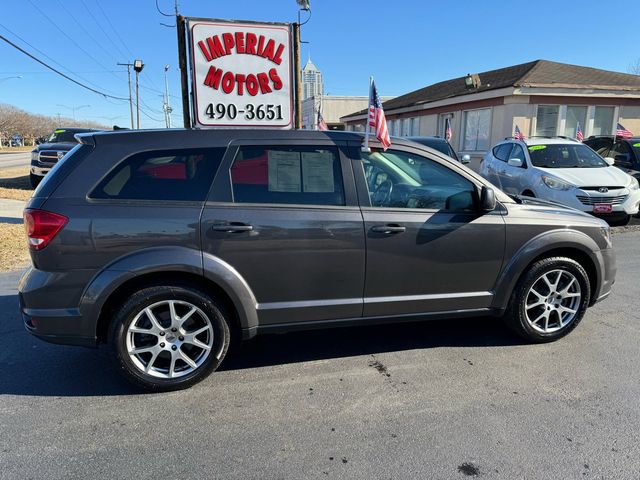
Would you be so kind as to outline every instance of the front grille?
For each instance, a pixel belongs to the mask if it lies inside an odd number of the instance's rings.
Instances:
[[[591,186],[587,187],[580,187],[581,190],[590,191],[599,191],[600,188],[604,188],[610,191],[613,190],[617,190],[625,188],[624,186]]]
[[[597,204],[605,204],[620,205],[624,203],[627,199],[627,195],[615,196],[584,196],[578,195],[577,197],[580,202],[584,205],[591,206]]]
[[[39,161],[42,163],[50,164],[54,164],[58,162],[58,151],[48,150],[44,150],[39,153]]]

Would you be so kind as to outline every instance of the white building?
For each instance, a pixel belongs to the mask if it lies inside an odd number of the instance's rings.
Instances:
[[[453,133],[451,143],[458,154],[469,154],[472,158],[472,167],[477,168],[482,157],[497,141],[513,135],[516,125],[526,137],[562,135],[575,138],[578,123],[586,139],[592,135],[613,135],[617,122],[636,134],[640,134],[640,76],[540,60],[444,81],[431,85],[384,102],[384,109],[391,135],[399,136],[416,135],[444,135],[446,118],[450,120]],[[367,115],[366,108],[342,117],[347,130],[363,131]]]
[[[302,99],[304,100],[311,97],[320,97],[323,93],[323,83],[322,74],[309,58],[301,73],[302,89]]]
[[[324,95],[310,97],[302,101],[302,129],[317,129],[317,114],[319,109],[321,109],[323,119],[331,130],[344,130],[344,123],[341,122],[341,117],[358,110],[366,109],[368,105],[368,96],[345,96]],[[381,101],[386,101],[395,97],[381,97]]]

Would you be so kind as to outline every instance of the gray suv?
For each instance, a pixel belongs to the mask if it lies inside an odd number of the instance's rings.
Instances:
[[[370,151],[363,151],[361,134],[341,132],[237,130],[112,131],[79,135],[79,144],[55,166],[35,192],[24,213],[32,264],[19,283],[20,308],[27,330],[49,342],[88,346],[109,343],[120,369],[132,382],[154,391],[188,387],[219,367],[233,339],[248,339],[257,334],[321,327],[493,315],[503,316],[509,326],[528,341],[543,342],[559,339],[576,327],[589,306],[609,295],[616,272],[608,225],[601,220],[572,209],[532,199],[511,198],[467,168],[434,150],[397,138],[386,152],[374,142]]]

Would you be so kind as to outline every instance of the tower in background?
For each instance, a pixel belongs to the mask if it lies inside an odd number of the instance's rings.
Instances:
[[[321,97],[323,94],[323,83],[322,74],[309,58],[302,71],[301,77],[302,81],[302,100],[313,97]]]

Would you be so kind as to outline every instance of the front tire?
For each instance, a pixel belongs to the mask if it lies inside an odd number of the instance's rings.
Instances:
[[[230,328],[224,309],[213,299],[205,293],[192,287],[167,285],[148,287],[134,293],[116,313],[110,335],[113,355],[122,374],[135,385],[151,391],[169,391],[187,388],[202,380],[217,368],[225,357],[230,341]]]
[[[508,326],[520,336],[529,342],[540,343],[553,341],[570,333],[581,321],[587,309],[591,293],[588,275],[582,266],[575,260],[564,257],[552,257],[535,262],[523,275],[518,282],[511,297],[504,319]]]
[[[40,183],[41,182],[43,177],[30,173],[29,177],[30,181],[30,184],[33,189],[37,188]]]

